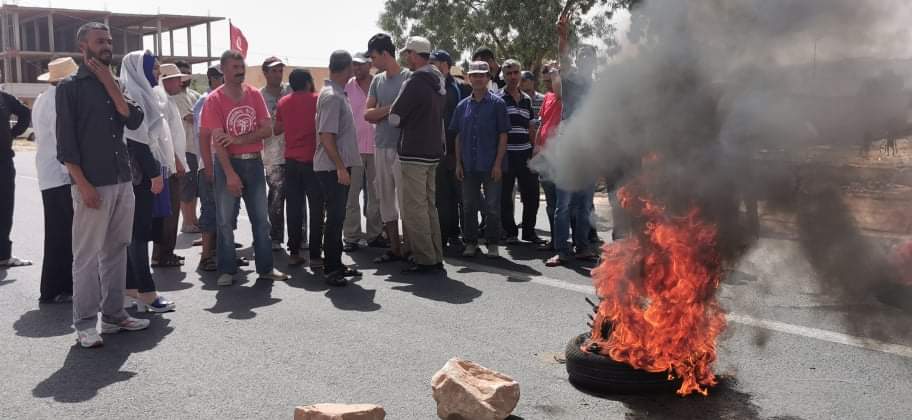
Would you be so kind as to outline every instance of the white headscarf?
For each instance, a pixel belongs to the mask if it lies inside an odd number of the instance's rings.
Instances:
[[[144,111],[144,119],[139,128],[135,130],[125,129],[125,138],[148,145],[154,157],[160,165],[168,167],[170,172],[174,173],[174,149],[170,131],[164,118],[164,107],[167,102],[167,97],[162,101],[160,96],[156,93],[146,77],[144,67],[144,56],[152,53],[147,51],[133,51],[124,56],[120,73],[120,81],[127,93]]]

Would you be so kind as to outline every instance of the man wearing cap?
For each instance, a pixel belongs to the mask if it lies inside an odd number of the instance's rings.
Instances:
[[[283,249],[285,222],[285,215],[284,210],[286,198],[285,181],[285,139],[283,135],[274,135],[264,140],[263,163],[266,169],[266,178],[268,186],[268,198],[269,218],[271,227],[270,236],[272,240],[272,250],[278,251]],[[280,99],[291,92],[290,88],[282,82],[286,65],[278,58],[273,56],[264,60],[261,69],[266,80],[266,86],[259,90],[265,100],[274,124],[277,104]]]
[[[448,52],[443,50],[436,50],[430,56],[431,64],[438,68],[445,77],[445,86],[447,91],[443,119],[446,131],[445,137],[446,141],[443,161],[438,167],[436,177],[436,202],[440,224],[442,245],[445,250],[447,245],[461,249],[459,211],[461,200],[461,186],[455,172],[456,165],[455,146],[456,131],[451,127],[452,116],[458,104],[462,99],[461,87],[451,73],[453,62]]]
[[[536,117],[540,116],[541,107],[544,100],[544,94],[543,94],[537,90],[537,80],[533,72],[526,70],[521,73],[520,90],[527,94],[531,99],[533,112]]]
[[[217,267],[215,258],[217,225],[214,193],[213,148],[210,141],[203,141],[200,135],[200,117],[207,98],[211,92],[222,86],[224,79],[219,63],[207,69],[207,75],[209,90],[201,96],[193,106],[194,135],[200,147],[200,174],[198,188],[200,203],[199,227],[202,233],[201,243],[202,247],[199,269],[205,271],[216,271]]]
[[[467,244],[463,256],[473,257],[478,250],[478,213],[481,206],[481,192],[483,187],[484,191],[486,221],[487,225],[485,232],[487,239],[488,256],[493,258],[499,256],[501,193],[501,187],[510,123],[504,101],[489,90],[490,76],[490,68],[486,62],[476,61],[470,64],[468,74],[473,91],[471,96],[461,101],[454,112],[451,125],[458,133],[456,140],[456,174],[463,184],[463,238]]]
[[[197,206],[199,175],[199,157],[200,153],[198,139],[194,133],[193,115],[192,108],[201,95],[191,88],[192,78],[192,67],[185,61],[177,61],[176,64],[181,73],[187,76],[186,80],[182,79],[181,90],[178,94],[172,96],[171,100],[176,104],[181,117],[186,141],[186,149],[187,173],[181,178],[180,199],[181,214],[183,218],[181,232],[191,234],[200,233],[198,217],[196,212]]]
[[[41,276],[39,303],[63,303],[72,301],[72,232],[73,206],[70,188],[71,183],[66,167],[57,160],[56,111],[56,89],[60,81],[76,73],[78,66],[72,58],[67,57],[51,61],[48,66],[48,72],[41,75],[37,80],[49,83],[49,87],[35,100],[32,111],[37,148],[36,159],[38,182],[41,192],[44,211],[44,251]]]
[[[177,104],[172,98],[181,92],[183,83],[190,80],[190,76],[182,73],[176,65],[168,63],[160,65],[160,84],[153,89],[159,94],[167,98],[164,109],[164,115],[170,134],[169,138],[173,144],[174,158],[167,161],[168,171],[167,186],[166,190],[170,197],[170,215],[165,218],[154,218],[153,229],[161,234],[155,239],[151,258],[153,267],[180,267],[183,263],[183,259],[174,253],[176,244],[180,214],[181,194],[181,185],[188,167],[186,150],[187,142],[183,128],[183,120]]]
[[[511,125],[507,148],[507,169],[504,174],[501,207],[501,218],[502,228],[509,244],[519,243],[518,238],[519,231],[514,218],[514,184],[518,183],[523,208],[522,217],[522,240],[538,245],[544,241],[537,236],[535,229],[540,199],[539,195],[540,189],[538,176],[529,169],[528,163],[532,156],[535,132],[533,122],[536,117],[532,108],[532,99],[520,89],[522,65],[516,60],[510,59],[504,62],[502,70],[507,83],[500,96],[505,102]]]
[[[363,167],[352,167],[352,181],[349,191],[343,234],[345,252],[352,252],[364,246],[386,247],[387,243],[381,235],[383,227],[380,211],[379,198],[375,188],[376,172],[374,157],[375,148],[374,141],[374,126],[364,118],[368,94],[373,77],[370,72],[371,62],[366,53],[357,53],[353,55],[354,75],[345,86],[345,91],[350,102],[357,132],[359,151],[361,155]],[[360,197],[364,190],[364,202],[363,213],[366,218],[366,226],[362,231],[361,220],[362,209]]]
[[[493,50],[488,47],[481,47],[474,52],[472,59],[474,61],[482,61],[488,64],[490,72],[489,90],[497,91],[501,90],[506,86],[506,82],[501,77],[501,68],[497,61]]]
[[[237,206],[242,197],[245,203],[254,239],[255,264],[259,279],[274,281],[288,280],[288,276],[274,268],[274,258],[271,244],[267,205],[265,174],[262,160],[263,140],[270,137],[273,132],[272,121],[262,94],[256,89],[244,83],[246,68],[243,55],[238,51],[230,50],[223,53],[220,61],[225,77],[225,84],[208,95],[201,117],[201,142],[212,141],[218,159],[214,168],[216,209],[218,230],[217,241],[217,265],[220,275],[217,282],[218,286],[230,286],[237,271],[238,265],[234,243],[234,231],[238,217]]]
[[[330,79],[326,81],[318,98],[316,115],[318,142],[313,162],[314,171],[322,190],[326,216],[324,235],[324,273],[326,282],[332,286],[345,286],[347,277],[359,277],[361,273],[342,264],[342,233],[349,186],[351,182],[351,168],[361,165],[356,129],[350,103],[345,93],[344,86],[352,76],[352,56],[342,49],[332,53],[329,65]]]
[[[375,151],[374,156],[376,171],[375,187],[379,198],[381,218],[390,244],[390,250],[373,261],[377,263],[385,263],[403,259],[403,251],[399,233],[399,191],[401,180],[399,158],[397,149],[401,132],[399,128],[390,124],[388,118],[392,104],[398,96],[403,84],[410,74],[409,70],[400,67],[396,57],[396,49],[389,35],[380,33],[373,36],[368,43],[368,53],[374,67],[380,72],[374,76],[370,85],[364,118],[375,125]]]
[[[436,170],[444,151],[445,134],[442,120],[447,92],[443,74],[434,66],[429,63],[431,46],[426,38],[415,36],[409,38],[401,53],[412,72],[390,111],[389,120],[392,125],[403,129],[399,145],[399,157],[402,183],[400,195],[404,235],[408,238],[414,262],[403,272],[412,273],[429,271],[443,268],[442,240],[436,202]]]

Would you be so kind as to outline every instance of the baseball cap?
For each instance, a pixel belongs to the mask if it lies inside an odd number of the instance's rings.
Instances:
[[[365,64],[371,63],[371,60],[367,53],[363,52],[358,52],[352,55],[352,59],[354,63]]]
[[[535,78],[534,74],[530,71],[523,71],[521,74],[522,81],[523,80],[530,80],[534,81],[536,79]]]
[[[450,55],[447,51],[443,50],[437,50],[430,54],[430,60],[441,62],[445,62],[452,67],[453,61]]]
[[[277,57],[273,56],[265,59],[262,65],[265,68],[270,68],[278,66],[284,66],[285,64],[282,60]]]
[[[422,53],[427,54],[431,54],[431,45],[430,41],[426,38],[418,36],[412,36],[414,37],[409,37],[404,48],[402,48],[399,52],[400,55],[406,51],[412,51],[420,54]]]
[[[469,66],[467,74],[471,75],[472,74],[489,74],[491,70],[487,62],[481,61],[474,61],[469,64]]]
[[[207,73],[207,77],[209,78],[218,77],[222,77],[223,75],[220,64],[216,64],[208,68]]]

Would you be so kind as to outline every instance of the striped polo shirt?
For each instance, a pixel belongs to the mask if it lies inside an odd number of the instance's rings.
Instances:
[[[531,150],[533,147],[530,140],[530,123],[535,117],[532,105],[532,99],[526,94],[521,92],[521,98],[518,103],[505,89],[499,94],[505,103],[511,127],[508,136],[508,140],[507,151],[522,151]]]

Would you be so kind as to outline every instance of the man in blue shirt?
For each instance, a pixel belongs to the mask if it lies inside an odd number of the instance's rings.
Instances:
[[[500,207],[503,172],[510,125],[505,103],[501,98],[491,93],[488,88],[490,68],[487,63],[475,61],[470,64],[468,74],[473,91],[471,96],[462,100],[456,108],[449,127],[458,133],[455,144],[456,154],[456,175],[463,185],[463,236],[467,246],[463,254],[467,257],[474,256],[478,249],[478,215],[482,188],[484,188],[486,220],[487,257],[495,258],[499,256],[500,224]]]

